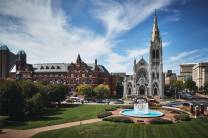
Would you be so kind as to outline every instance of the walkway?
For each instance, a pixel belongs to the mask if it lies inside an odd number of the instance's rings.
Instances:
[[[38,133],[46,131],[59,129],[64,128],[75,126],[81,125],[84,124],[88,124],[102,121],[102,119],[97,119],[97,118],[95,119],[84,120],[82,121],[72,122],[56,125],[43,127],[31,129],[23,130],[6,129],[3,129],[3,132],[0,132],[0,138],[28,138]]]

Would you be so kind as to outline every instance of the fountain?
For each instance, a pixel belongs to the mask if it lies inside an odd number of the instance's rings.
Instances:
[[[158,111],[152,110],[149,109],[149,105],[148,102],[143,99],[137,99],[134,104],[134,109],[125,109],[121,111],[121,114],[126,116],[139,117],[143,117],[147,118],[158,117],[163,116],[163,113]]]

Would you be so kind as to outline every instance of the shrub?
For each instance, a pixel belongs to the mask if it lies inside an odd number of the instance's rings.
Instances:
[[[3,127],[7,119],[9,119],[9,117],[7,116],[0,116],[0,128]]]
[[[190,118],[188,114],[184,113],[181,113],[176,115],[173,117],[177,120],[186,121],[190,120]]]
[[[156,119],[158,120],[154,120],[150,123],[155,124],[172,124],[173,122],[169,120],[161,119]]]
[[[106,106],[105,111],[113,111],[117,110],[117,107],[112,106],[111,107],[107,107]]]
[[[182,113],[180,114],[179,115],[179,119],[182,121],[186,121],[190,120],[190,118],[188,114]]]
[[[21,89],[16,81],[6,81],[2,83],[1,82],[0,89],[0,114],[4,115],[8,116],[7,115],[13,118],[21,117],[23,115],[24,107],[24,96],[22,94]]]
[[[108,111],[106,111],[98,113],[97,117],[100,118],[104,118],[108,116],[111,116],[112,114],[112,113]]]
[[[134,108],[133,105],[124,105],[120,108],[127,109],[133,109]]]
[[[108,121],[117,122],[129,123],[133,123],[133,122],[129,117],[121,116],[111,116],[113,117],[109,117],[103,118],[104,121]]]

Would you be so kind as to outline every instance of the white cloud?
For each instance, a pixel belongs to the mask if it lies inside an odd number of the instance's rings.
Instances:
[[[139,0],[141,1],[135,0],[118,2],[116,1],[107,0],[105,1],[93,1],[95,6],[95,8],[93,11],[95,18],[99,19],[103,22],[107,29],[107,37],[113,38],[118,35],[122,33],[131,29],[142,22],[143,21],[150,15],[154,12],[155,9],[159,9],[168,5],[171,3],[171,0],[156,0],[158,1],[152,0]]]
[[[135,27],[147,18],[153,12],[156,7],[157,9],[164,7],[170,4],[171,0],[156,0],[125,1],[119,2],[107,0],[105,1],[96,1],[91,0],[90,2],[93,3],[93,7],[91,7],[94,18],[99,19],[106,26],[106,34],[102,36],[94,32],[96,30],[90,30],[86,28],[76,28],[71,22],[67,23],[70,16],[65,14],[61,7],[52,7],[52,4],[51,0],[35,0],[31,1],[25,0],[12,0],[6,1],[0,0],[0,41],[6,44],[10,47],[12,47],[25,50],[28,56],[28,60],[30,63],[45,62],[69,62],[74,61],[78,53],[80,53],[84,60],[88,62],[92,62],[96,58],[100,59],[99,62],[104,63],[110,71],[125,71],[129,72],[132,68],[133,56],[137,57],[147,53],[149,50],[140,48],[136,49],[128,49],[125,55],[116,52],[112,49],[117,46],[118,38],[120,35]]]
[[[178,55],[172,56],[171,55],[170,60],[173,61],[177,61],[189,56],[190,56],[195,53],[197,52],[197,50],[193,50],[191,51],[187,51],[176,54]]]
[[[144,48],[132,49],[127,50],[127,51],[128,58],[132,58],[130,59],[143,56],[147,54],[148,54],[149,50],[148,46],[147,48]]]

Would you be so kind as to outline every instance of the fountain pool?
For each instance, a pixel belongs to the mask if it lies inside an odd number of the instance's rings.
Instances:
[[[150,110],[149,107],[148,103],[143,100],[139,100],[141,101],[137,101],[134,105],[134,109],[125,109],[121,111],[121,114],[126,116],[137,117],[142,117],[146,118],[159,117],[165,115],[162,112],[153,110]]]

